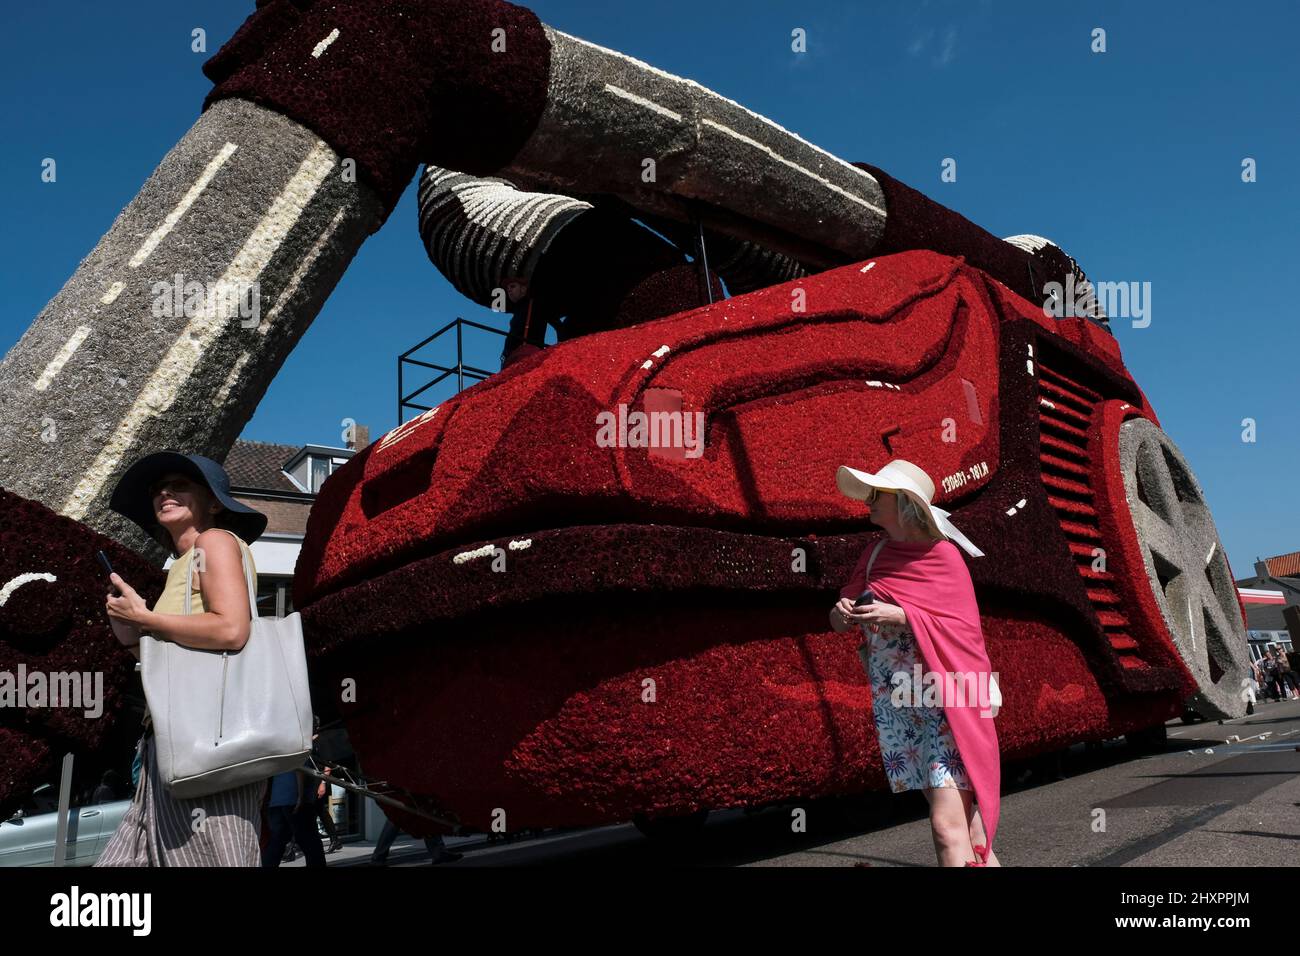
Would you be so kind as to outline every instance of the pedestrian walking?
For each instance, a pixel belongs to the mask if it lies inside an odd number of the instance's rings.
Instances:
[[[118,593],[106,596],[106,610],[115,636],[138,661],[142,634],[203,650],[239,651],[248,640],[251,627],[250,599],[243,561],[257,580],[250,544],[264,532],[268,517],[232,498],[225,469],[209,458],[166,451],[146,456],[126,470],[110,498],[110,507],[136,523],[176,558],[168,571],[164,591],[152,609],[117,572],[109,577]],[[192,799],[172,796],[159,774],[151,716],[146,709],[143,732],[135,753],[140,772],[132,803],[94,866],[258,866],[258,820],[266,782],[258,781]],[[185,588],[193,563],[191,613],[185,614]]]
[[[306,774],[296,770],[277,774],[271,781],[271,794],[267,809],[270,837],[262,853],[262,867],[277,868],[284,858],[286,849],[292,840],[302,850],[308,867],[326,867],[326,862],[321,840],[315,824],[316,812],[315,789]]]
[[[390,819],[386,818],[384,826],[371,858],[371,864],[377,866],[388,866],[388,856],[392,845],[402,830]],[[423,838],[425,845],[431,856],[430,865],[456,861],[462,858],[463,854],[448,849],[441,834]]]

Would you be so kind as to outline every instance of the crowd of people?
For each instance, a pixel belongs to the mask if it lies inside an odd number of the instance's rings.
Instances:
[[[1300,675],[1292,667],[1289,652],[1275,645],[1270,645],[1264,652],[1258,661],[1251,661],[1253,686],[1248,691],[1247,713],[1253,713],[1253,706],[1260,691],[1267,694],[1269,698],[1275,701],[1300,699]]]

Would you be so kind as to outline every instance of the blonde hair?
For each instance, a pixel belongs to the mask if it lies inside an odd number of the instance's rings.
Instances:
[[[939,540],[944,535],[934,533],[922,510],[922,506],[910,495],[900,492],[895,495],[897,503],[897,511],[900,523],[926,533],[931,540]]]

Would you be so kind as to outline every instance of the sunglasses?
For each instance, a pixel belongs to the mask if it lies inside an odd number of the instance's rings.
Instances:
[[[881,489],[872,487],[868,496],[864,499],[867,504],[873,504],[878,494],[887,494],[896,495],[897,491],[893,489]]]
[[[185,490],[195,484],[191,479],[184,477],[178,477],[170,480],[164,479],[155,480],[148,488],[148,492],[151,498],[156,496],[165,489],[174,491],[181,490]]]

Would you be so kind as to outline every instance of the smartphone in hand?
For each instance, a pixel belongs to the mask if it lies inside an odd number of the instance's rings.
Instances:
[[[106,575],[111,576],[114,570],[108,557],[103,550],[98,550],[96,554],[99,561],[104,568]],[[117,590],[115,585],[110,584],[110,586]]]
[[[874,594],[869,587],[854,601],[854,608],[874,603],[876,599]]]

